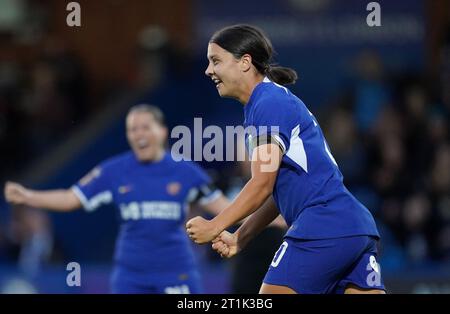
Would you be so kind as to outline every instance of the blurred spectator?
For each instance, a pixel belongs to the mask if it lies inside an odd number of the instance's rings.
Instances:
[[[355,117],[358,129],[364,132],[372,127],[373,124],[382,110],[390,101],[390,93],[387,87],[388,85],[385,79],[385,75],[383,65],[380,57],[374,51],[363,51],[357,59],[356,66],[357,79],[355,83],[355,89],[354,93],[355,101]]]
[[[16,245],[18,249],[17,261],[20,271],[28,277],[32,277],[38,274],[42,266],[49,262],[51,257],[53,245],[53,241],[49,218],[45,212],[38,210],[25,207],[15,207],[13,211],[10,227],[10,240]]]
[[[27,137],[29,145],[29,153],[36,154],[46,151],[61,139],[69,131],[81,121],[86,114],[87,102],[87,88],[83,68],[76,56],[69,52],[60,40],[53,38],[47,40],[42,54],[31,67],[28,85],[23,92],[22,105],[27,115]]]
[[[29,142],[30,153],[40,153],[49,150],[52,144],[61,139],[70,126],[70,120],[72,115],[70,106],[67,100],[58,88],[57,75],[56,71],[49,60],[41,59],[32,67],[30,85],[24,95],[23,105],[28,116],[28,131],[27,138]]]
[[[408,169],[414,169],[421,173],[428,171],[431,160],[429,159],[433,148],[428,139],[429,137],[427,126],[428,121],[430,104],[427,93],[423,85],[415,84],[408,87],[403,96],[403,113],[405,125],[405,140],[404,138],[406,153],[408,157],[406,161]],[[423,178],[415,176],[414,181],[417,188],[423,188],[424,186]]]
[[[160,86],[166,78],[167,72],[167,61],[169,49],[169,40],[168,35],[164,28],[156,25],[150,25],[146,27],[139,33],[137,41],[137,51],[136,80],[135,85],[138,92],[148,92],[160,87]]]
[[[410,261],[417,264],[426,261],[430,254],[430,238],[432,229],[430,224],[431,220],[431,203],[427,196],[423,193],[409,196],[405,201],[402,213],[402,219],[405,226],[405,233],[403,243],[406,249],[407,255]]]
[[[351,189],[358,184],[362,184],[366,182],[367,175],[366,171],[367,167],[367,161],[366,150],[360,138],[354,121],[351,112],[345,109],[338,108],[331,113],[331,117],[325,130],[328,142],[333,151],[333,155],[337,162],[342,173],[345,173],[345,184]]]
[[[449,234],[450,230],[450,146],[448,143],[439,147],[435,156],[430,174],[430,184],[431,182],[430,195],[432,200],[433,208],[435,209],[437,218],[436,217],[435,225],[438,229],[438,233],[436,237],[437,256],[447,261],[450,257],[450,238]]]

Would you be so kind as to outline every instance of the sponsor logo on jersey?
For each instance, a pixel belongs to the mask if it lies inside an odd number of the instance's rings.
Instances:
[[[190,276],[186,273],[181,273],[183,274],[179,274],[178,278],[179,280],[183,280],[183,281],[188,279],[189,277]]]
[[[181,184],[178,182],[172,182],[168,184],[166,188],[168,193],[169,194],[173,196],[178,194],[180,192],[181,188]]]
[[[180,220],[182,212],[181,209],[181,205],[177,202],[155,201],[145,201],[143,202],[133,202],[126,204],[120,204],[119,207],[121,212],[121,216],[123,220],[134,220],[149,219],[172,220]]]

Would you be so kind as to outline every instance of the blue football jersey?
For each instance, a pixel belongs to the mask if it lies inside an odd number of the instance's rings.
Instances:
[[[361,235],[379,236],[374,220],[369,210],[358,201],[347,189],[343,183],[343,177],[331,153],[320,127],[314,117],[301,100],[293,94],[285,87],[277,84],[267,78],[256,86],[248,102],[244,107],[245,120],[243,125],[249,130],[246,141],[251,151],[255,139],[269,138],[277,143],[283,151],[283,157],[274,187],[273,196],[282,215],[290,227],[287,232],[286,236],[301,239],[319,239]]]
[[[210,189],[210,179],[206,173],[193,162],[185,161],[175,162],[169,153],[165,153],[162,160],[155,162],[139,162],[131,151],[112,158],[100,164],[76,184],[72,188],[87,211],[93,211],[103,204],[114,203],[118,209],[121,224],[115,250],[115,258],[116,266],[121,266],[136,272],[160,272],[187,271],[195,266],[194,256],[191,250],[191,244],[184,229],[184,223],[189,203],[193,200],[204,202],[211,201],[222,192]]]

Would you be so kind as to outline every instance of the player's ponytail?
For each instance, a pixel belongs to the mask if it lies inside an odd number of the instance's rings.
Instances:
[[[242,57],[245,53],[251,55],[252,59],[252,63],[255,67],[257,71],[266,76],[274,82],[283,85],[294,84],[298,77],[296,71],[290,68],[272,65],[273,48],[271,42],[259,28],[253,26],[242,24],[238,24],[221,29],[214,34],[210,40],[210,43],[214,43],[231,53],[238,59]]]
[[[290,68],[279,66],[273,66],[269,65],[266,71],[266,74],[270,80],[281,85],[283,85],[294,84],[298,78],[296,71]]]

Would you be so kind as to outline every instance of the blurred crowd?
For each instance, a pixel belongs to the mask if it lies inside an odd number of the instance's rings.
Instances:
[[[67,134],[85,118],[88,110],[88,84],[85,71],[79,58],[65,47],[62,41],[49,39],[33,61],[17,60],[13,59],[0,61],[0,146],[5,153],[0,155],[0,162],[2,169],[0,176],[1,181],[12,176],[16,176],[23,171],[23,167],[33,160],[52,149],[56,143],[67,137]]]
[[[58,40],[47,40],[39,54],[31,61],[15,58],[0,60],[0,145],[2,153],[0,155],[0,183],[23,176],[32,163],[42,158],[60,143],[67,138],[68,134],[81,124],[88,114],[88,83],[84,68],[77,55],[71,52]],[[46,212],[36,209],[19,207],[7,212],[0,211],[0,263],[6,265],[16,265],[22,274],[30,278],[35,277],[44,265],[47,265],[50,260],[59,260],[55,246],[51,220]]]
[[[409,73],[387,73],[380,58],[374,52],[364,52],[357,61],[356,81],[323,118],[325,133],[334,155],[344,175],[346,185],[375,215],[382,237],[381,251],[382,263],[386,268],[395,269],[407,266],[421,266],[438,261],[450,261],[450,176],[449,103],[444,103],[444,91],[437,82],[427,81],[420,75]]]

